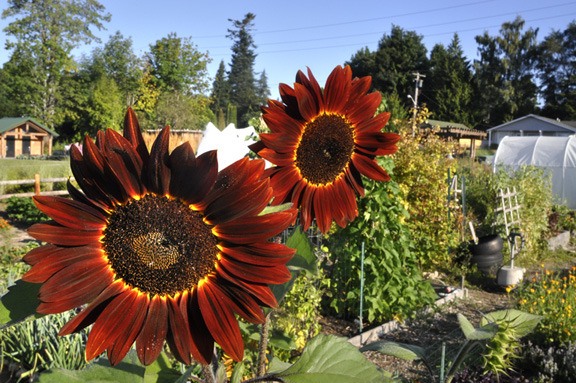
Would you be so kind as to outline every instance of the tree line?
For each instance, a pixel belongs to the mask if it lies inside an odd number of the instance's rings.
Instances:
[[[131,106],[136,112],[143,129],[157,129],[169,124],[174,129],[203,129],[210,120],[222,126],[229,123],[247,126],[249,119],[259,112],[259,107],[269,95],[265,72],[257,79],[254,72],[255,46],[251,34],[255,15],[249,13],[241,20],[232,20],[227,36],[233,41],[231,61],[228,72],[222,62],[223,73],[219,73],[226,93],[219,92],[218,104],[210,94],[211,86],[207,66],[211,59],[207,53],[200,52],[189,37],[181,37],[173,33],[154,42],[140,58],[134,52],[131,39],[116,31],[103,45],[75,60],[71,51],[83,44],[100,43],[92,30],[102,30],[111,17],[97,0],[50,0],[28,1],[8,0],[8,7],[2,11],[2,17],[13,19],[4,30],[7,37],[6,46],[11,55],[0,71],[0,117],[29,116],[36,118],[59,133],[63,142],[77,141],[87,134],[93,136],[101,128],[121,129],[125,108]]]
[[[539,44],[537,40],[538,29],[525,29],[525,22],[520,16],[514,20],[502,24],[498,35],[492,36],[486,32],[475,37],[479,58],[471,61],[464,56],[458,34],[454,34],[450,45],[435,44],[428,56],[422,36],[413,31],[407,31],[398,26],[393,26],[390,33],[382,37],[375,52],[365,48],[355,53],[348,62],[356,76],[369,75],[373,77],[373,88],[385,94],[387,99],[406,108],[413,105],[407,96],[413,94],[415,85],[413,73],[417,72],[426,75],[424,84],[420,89],[420,99],[432,113],[433,119],[462,123],[474,128],[485,129],[531,113],[560,120],[576,120],[576,22],[572,22],[563,30],[552,31]]]
[[[92,30],[102,30],[111,17],[97,0],[48,0],[30,1],[8,0],[1,17],[12,20],[4,30],[9,59],[0,70],[0,117],[33,116],[60,134],[64,142],[80,140],[85,134],[93,135],[101,128],[121,128],[123,113],[128,105],[135,110],[144,129],[157,129],[169,124],[175,129],[203,129],[210,120],[221,128],[231,123],[244,128],[257,116],[270,94],[266,72],[255,73],[256,46],[253,36],[255,14],[247,13],[242,20],[230,20],[227,36],[232,42],[230,63],[221,62],[213,79],[208,75],[207,66],[211,59],[207,53],[200,52],[190,37],[181,37],[173,33],[154,42],[141,57],[134,53],[131,39],[116,31],[105,43],[76,60],[71,52],[83,44],[100,43]],[[394,25],[380,40],[375,51],[362,47],[345,63],[352,67],[355,76],[373,76],[373,89],[383,93],[389,108],[404,114],[413,104],[407,97],[414,92],[414,71],[426,75],[419,100],[427,106],[435,119],[457,122],[482,129],[531,113],[563,120],[576,120],[576,23],[572,22],[563,30],[553,31],[538,44],[537,29],[524,29],[526,23],[519,17],[502,25],[498,35],[492,36],[486,32],[476,37],[479,58],[471,61],[465,57],[457,33],[447,47],[437,43],[428,54],[421,35]]]

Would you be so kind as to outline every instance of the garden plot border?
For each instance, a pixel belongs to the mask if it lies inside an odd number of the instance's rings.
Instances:
[[[392,320],[348,339],[348,342],[357,347],[361,347],[365,345],[382,339],[383,335],[393,331],[399,329],[401,325],[400,321]],[[435,301],[434,306],[437,307],[454,300],[468,297],[468,290],[465,288],[457,288],[452,292],[441,298]],[[430,307],[423,310],[424,314],[433,310],[434,309]]]

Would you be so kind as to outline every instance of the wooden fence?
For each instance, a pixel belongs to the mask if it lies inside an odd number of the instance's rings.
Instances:
[[[75,179],[71,177],[53,178],[41,178],[39,174],[35,174],[34,179],[20,180],[0,181],[0,186],[11,185],[34,185],[34,192],[29,192],[8,194],[4,194],[0,195],[0,200],[5,199],[12,197],[30,197],[36,195],[68,195],[68,190],[48,191],[41,191],[41,183],[49,183],[66,182],[70,179],[71,181]]]

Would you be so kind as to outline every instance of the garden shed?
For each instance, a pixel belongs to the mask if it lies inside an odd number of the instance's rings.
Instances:
[[[52,145],[53,139],[58,137],[58,134],[47,128],[33,119],[25,117],[21,118],[4,117],[0,119],[0,158],[14,158],[22,155],[39,156],[52,154]]]
[[[576,136],[572,135],[564,137],[536,136],[508,136],[503,138],[497,150],[494,160],[494,170],[501,166],[516,169],[524,165],[532,165],[544,169],[552,175],[552,190],[559,203],[563,203],[572,209],[576,209]]]

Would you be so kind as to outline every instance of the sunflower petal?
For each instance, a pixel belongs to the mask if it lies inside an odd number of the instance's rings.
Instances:
[[[215,150],[204,153],[196,158],[192,148],[189,144],[183,144],[174,149],[169,158],[171,170],[170,190],[170,194],[184,200],[190,204],[195,204],[201,201],[207,195],[214,185],[218,174],[217,152]]]
[[[171,298],[167,298],[169,324],[170,330],[167,335],[167,340],[170,346],[170,349],[177,359],[186,365],[190,365],[192,361],[190,356],[192,352],[191,346],[193,345],[192,337],[191,337],[187,314],[181,312],[177,302]]]
[[[170,175],[168,147],[169,147],[170,129],[167,125],[160,133],[154,142],[151,151],[148,166],[148,188],[154,193],[158,195],[165,195],[169,192]]]
[[[144,141],[136,115],[132,109],[129,107],[125,115],[124,124],[124,137],[130,142],[137,152],[141,159],[143,164],[147,164],[149,156],[148,150]]]
[[[70,199],[60,197],[46,196],[34,196],[33,200],[38,209],[60,224],[71,229],[86,230],[102,230],[106,224],[106,217],[101,214],[98,210],[94,209],[87,205]]]
[[[113,366],[121,362],[134,343],[144,323],[146,317],[147,307],[149,303],[149,297],[145,294],[139,294],[134,303],[133,315],[125,318],[128,323],[127,330],[117,338],[112,346],[108,348],[108,358]],[[131,291],[131,294],[138,294],[136,291]]]
[[[222,348],[233,359],[238,362],[242,360],[244,351],[244,347],[242,338],[239,327],[233,312],[230,307],[226,306],[221,292],[216,289],[213,280],[209,279],[198,286],[198,301],[202,315],[207,326],[215,340]]]
[[[202,316],[198,302],[197,289],[194,289],[192,293],[184,292],[183,296],[180,303],[180,307],[183,312],[188,318],[191,330],[191,335],[193,343],[192,352],[194,359],[203,364],[209,364],[212,360],[214,352],[214,339],[210,333]]]
[[[126,290],[126,286],[121,282],[116,282],[107,287],[101,294],[77,315],[60,329],[58,335],[67,335],[78,331],[94,323],[100,313],[114,297]]]
[[[352,157],[352,161],[354,165],[360,172],[373,179],[377,181],[389,181],[390,177],[386,171],[382,168],[373,160],[368,158],[363,155],[357,154]]]
[[[136,348],[139,359],[144,365],[149,365],[157,358],[161,351],[168,331],[168,310],[165,298],[158,296],[153,296],[149,305],[146,319],[143,327],[136,340]]]
[[[114,298],[100,314],[94,324],[90,332],[86,346],[86,356],[87,360],[91,360],[112,346],[118,337],[124,337],[129,329],[130,320],[119,320],[120,317],[127,318],[133,318],[136,314],[136,309],[140,307],[136,302],[138,293],[129,289]]]
[[[280,233],[293,222],[296,212],[293,208],[281,212],[259,216],[242,218],[237,220],[216,225],[213,229],[218,237],[227,241],[238,244],[244,244],[264,241]]]
[[[38,240],[58,245],[67,246],[80,246],[98,242],[102,236],[102,232],[91,230],[89,231],[72,229],[55,224],[49,223],[38,223],[31,226],[28,230],[28,234]]]

